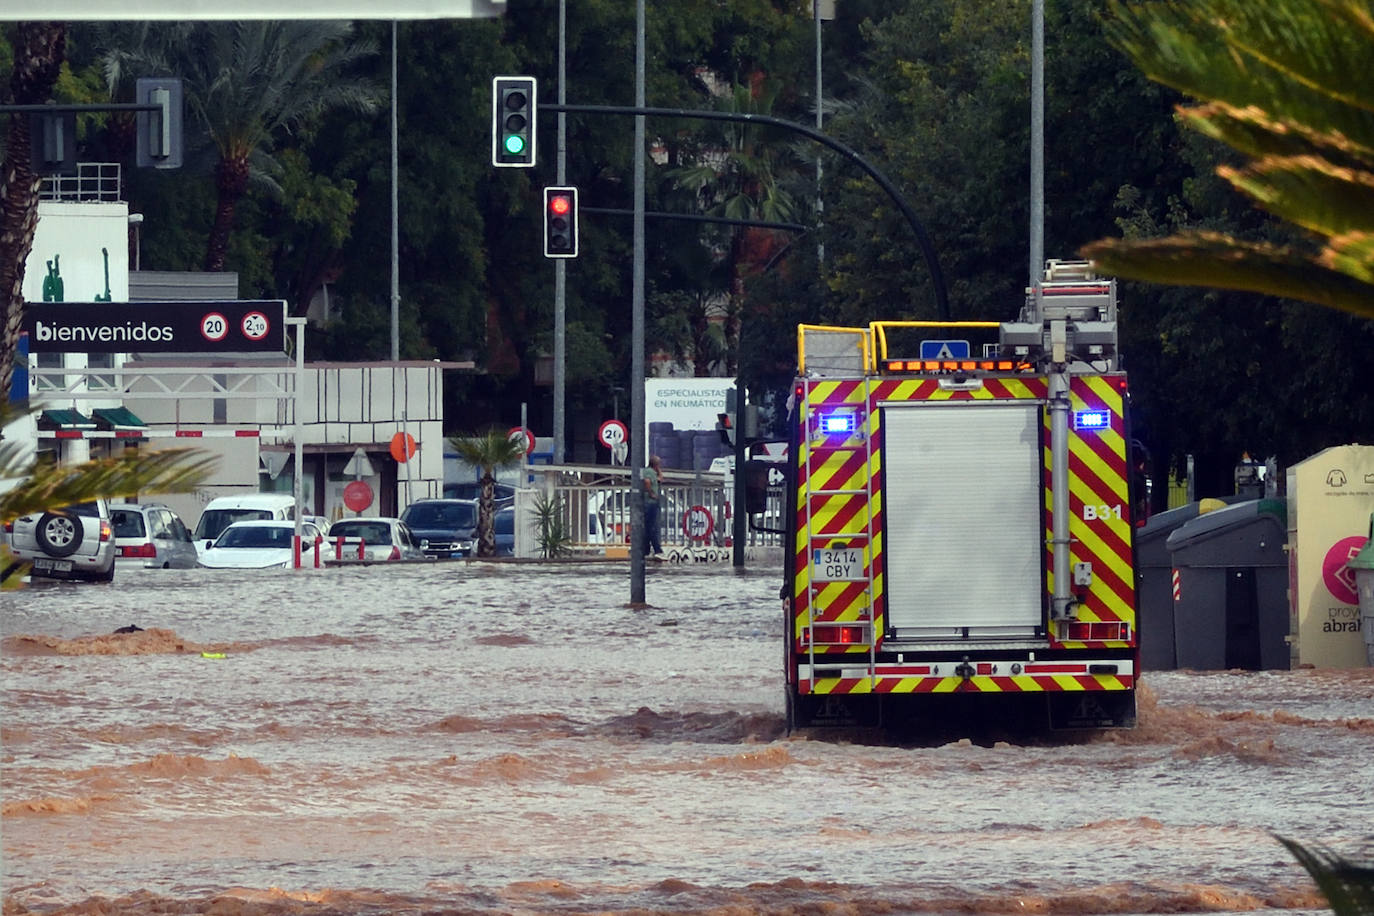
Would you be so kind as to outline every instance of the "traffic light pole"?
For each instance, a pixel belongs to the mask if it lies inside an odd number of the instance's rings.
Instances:
[[[947,288],[932,242],[913,210],[895,186],[874,166],[853,149],[813,128],[794,122],[759,114],[637,106],[613,106],[539,103],[538,108],[560,113],[574,113],[672,117],[743,122],[782,128],[801,134],[835,151],[861,167],[889,196],[912,228],[927,265],[934,291],[939,320],[950,321]]]

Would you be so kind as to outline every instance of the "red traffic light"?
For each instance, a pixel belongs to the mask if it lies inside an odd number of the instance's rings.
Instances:
[[[577,189],[572,187],[546,187],[544,191],[545,212],[544,221],[544,256],[551,258],[575,258],[578,254],[578,200]]]

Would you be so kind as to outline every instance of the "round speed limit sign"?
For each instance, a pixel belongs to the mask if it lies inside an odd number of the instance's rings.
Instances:
[[[214,312],[204,314],[200,322],[200,329],[203,336],[206,340],[215,343],[223,341],[228,333],[228,322],[222,314]]]
[[[624,423],[616,419],[604,421],[599,430],[599,441],[608,448],[613,448],[617,445],[625,443],[628,438],[628,430]]]
[[[264,313],[256,311],[245,314],[241,322],[241,329],[244,336],[249,340],[258,341],[266,337],[270,329],[270,322]]]
[[[682,526],[684,533],[691,541],[703,541],[709,539],[714,526],[714,521],[710,512],[706,507],[699,505],[694,505],[683,515]]]

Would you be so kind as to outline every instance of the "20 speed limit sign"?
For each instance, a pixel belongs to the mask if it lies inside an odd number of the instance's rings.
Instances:
[[[600,426],[598,436],[601,443],[612,450],[617,445],[625,443],[628,438],[628,430],[625,424],[617,419],[607,420]]]
[[[203,337],[208,341],[216,343],[223,341],[227,335],[229,326],[225,316],[217,312],[209,312],[202,316],[200,323],[200,330]]]
[[[703,541],[709,539],[714,526],[714,521],[710,512],[706,507],[699,505],[694,505],[683,515],[682,526],[684,533],[691,541]]]

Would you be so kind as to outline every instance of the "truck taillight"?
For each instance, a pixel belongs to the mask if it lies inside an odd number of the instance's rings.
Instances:
[[[134,546],[125,546],[120,548],[121,557],[130,558],[138,558],[147,559],[156,557],[156,549],[152,543],[145,543]]]
[[[813,627],[810,632],[803,631],[803,641],[818,645],[856,645],[868,643],[867,632],[867,625],[820,624]]]
[[[1120,641],[1129,639],[1129,627],[1123,622],[1070,622],[1067,627],[1066,638],[1075,641]]]

